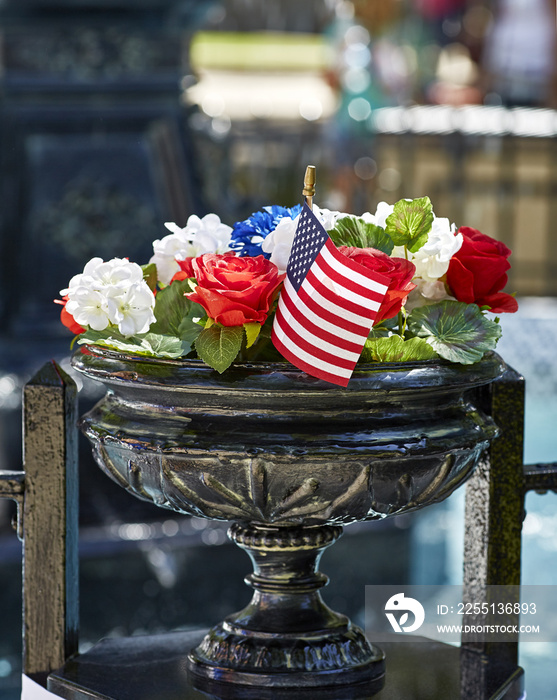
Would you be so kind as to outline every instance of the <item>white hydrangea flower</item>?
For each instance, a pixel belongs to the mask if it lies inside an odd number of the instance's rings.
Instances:
[[[61,294],[68,297],[66,309],[80,325],[98,331],[106,329],[110,323],[117,325],[120,332],[125,336],[146,332],[155,320],[154,314],[155,296],[143,278],[143,272],[140,266],[125,259],[116,258],[106,262],[99,258],[94,258],[86,264],[83,272],[73,277],[67,289],[61,290]]]
[[[266,236],[261,245],[263,252],[271,254],[270,261],[276,265],[281,273],[286,271],[299,220],[299,215],[293,219],[286,217],[281,218],[274,230]],[[337,211],[333,211],[313,205],[312,211],[326,230],[330,230],[334,228],[338,219],[342,218],[349,215]]]
[[[284,217],[280,219],[275,229],[265,237],[261,245],[263,252],[271,254],[270,261],[276,265],[281,273],[286,271],[294,239],[300,216],[300,214],[293,219],[289,217]]]
[[[168,222],[163,225],[172,233],[153,242],[154,253],[149,262],[156,264],[158,278],[163,284],[168,284],[174,275],[180,268],[176,260],[183,260],[189,257],[196,257],[205,253],[221,254],[230,250],[230,239],[232,228],[221,222],[219,217],[215,214],[208,214],[202,218],[195,215],[189,217],[186,226],[182,228],[172,222]]]
[[[390,257],[404,257],[408,254],[408,259],[412,261],[416,267],[416,278],[420,278],[428,282],[433,282],[440,279],[447,272],[451,258],[460,248],[463,242],[462,234],[455,234],[456,228],[455,224],[450,224],[447,218],[438,217],[434,217],[432,226],[425,244],[415,253],[405,251],[404,246],[395,246]]]
[[[451,258],[460,248],[463,242],[462,234],[455,235],[456,228],[455,224],[450,224],[448,218],[434,218],[427,242],[410,258],[416,267],[416,276],[431,282],[439,279],[447,272]]]
[[[386,220],[394,210],[394,206],[383,201],[378,203],[375,214],[371,214],[370,212],[366,212],[360,217],[367,223],[371,223],[385,229],[386,227]]]
[[[408,259],[412,260],[412,253],[405,251],[405,250],[404,246],[394,246],[394,247],[390,255],[390,257],[404,258],[408,255]]]
[[[143,278],[143,273],[141,267],[134,263],[130,263],[128,259],[115,258],[105,263],[101,258],[97,257],[90,260],[85,266],[83,272],[75,276],[70,280],[69,287],[60,293],[64,295],[67,294],[71,296],[73,290],[83,287],[99,290],[113,287],[116,289],[123,289],[135,282],[140,282]]]
[[[142,281],[131,285],[120,294],[112,296],[107,299],[108,313],[111,322],[118,326],[119,332],[127,337],[148,332],[150,325],[156,320],[153,312],[154,300],[154,295],[146,283]]]
[[[181,260],[187,256],[184,255],[188,243],[183,241],[176,235],[167,235],[162,239],[153,241],[153,247],[154,253],[149,262],[156,264],[157,272],[157,278],[164,284],[168,284],[174,275],[180,268],[176,260],[179,255]]]
[[[66,309],[73,317],[77,323],[84,327],[88,326],[94,330],[99,331],[104,330],[109,324],[108,307],[106,297],[100,292],[84,286],[74,288],[66,305]]]
[[[405,310],[410,313],[413,309],[429,304],[445,300],[455,300],[448,292],[445,285],[441,280],[427,281],[421,278],[414,278],[413,282],[416,284],[416,288],[411,291],[405,304]]]
[[[332,230],[335,227],[338,220],[349,215],[349,214],[316,206],[318,205],[313,205],[312,211],[324,227],[326,231]]]

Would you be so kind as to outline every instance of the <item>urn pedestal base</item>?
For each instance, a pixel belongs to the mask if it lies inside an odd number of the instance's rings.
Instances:
[[[228,534],[234,542],[248,552],[254,565],[254,573],[245,579],[254,590],[253,598],[247,607],[226,619],[210,631],[188,657],[189,670],[195,677],[244,685],[289,688],[334,686],[374,681],[378,690],[381,685],[385,666],[383,651],[368,642],[363,632],[346,617],[331,610],[322,600],[319,590],[329,579],[316,569],[323,550],[335,542],[342,533],[341,526],[285,527],[233,524]]]

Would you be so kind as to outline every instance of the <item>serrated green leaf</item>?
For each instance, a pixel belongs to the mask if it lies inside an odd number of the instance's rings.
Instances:
[[[251,362],[255,360],[260,361],[284,361],[284,359],[276,349],[271,341],[272,331],[274,319],[274,307],[268,315],[264,324],[260,325],[260,330],[255,342],[249,347],[243,347],[239,357],[243,361]]]
[[[396,316],[391,318],[382,320],[379,324],[373,326],[367,338],[374,338],[387,337],[392,334],[397,332],[395,330],[399,323],[398,316]]]
[[[390,255],[392,252],[394,245],[393,241],[383,228],[367,222],[360,218],[348,216],[337,221],[335,227],[328,232],[333,242],[338,246],[347,246],[361,248],[374,248]]]
[[[368,339],[373,339],[380,338],[389,337],[390,333],[393,331],[389,328],[381,324],[372,328],[369,334]]]
[[[246,335],[247,344],[246,345],[247,348],[251,347],[255,342],[260,334],[261,328],[261,324],[256,322],[252,323],[245,323],[243,327],[245,331]]]
[[[192,343],[184,341],[173,336],[163,335],[148,332],[142,339],[141,346],[146,354],[150,354],[155,357],[164,357],[174,359],[186,356],[192,350]]]
[[[413,310],[409,317],[408,324],[411,331],[416,335],[424,338],[440,356],[452,362],[464,364],[472,364],[480,360],[486,352],[494,349],[502,332],[501,326],[485,317],[477,305],[454,301],[443,301],[434,304],[417,308]]]
[[[157,293],[156,298],[154,311],[156,322],[150,326],[150,331],[157,334],[180,337],[180,328],[182,321],[190,313],[192,302],[183,294],[191,292],[187,279],[185,280],[177,280]]]
[[[88,330],[77,339],[78,344],[85,344],[98,345],[129,354],[176,359],[187,355],[191,350],[191,343],[184,342],[175,337],[156,334],[151,332],[134,338],[125,338],[115,329],[109,328],[103,331]]]
[[[368,362],[400,362],[426,360],[436,358],[437,354],[424,338],[414,338],[407,340],[403,340],[401,336],[395,334],[389,337],[367,338],[361,357],[361,361]]]
[[[400,200],[394,205],[394,209],[386,221],[386,232],[397,246],[405,246],[413,253],[417,252],[426,242],[431,229],[434,216],[430,200],[428,196],[411,200]]]
[[[151,291],[155,292],[157,285],[157,269],[155,263],[150,263],[141,266],[143,273],[143,278],[147,283]]]
[[[188,312],[182,319],[178,328],[178,337],[183,341],[192,344],[204,328],[203,320],[206,316],[206,313],[202,306],[196,303],[190,301]]]
[[[139,347],[140,343],[134,338],[126,338],[120,334],[116,327],[109,327],[101,331],[96,331],[92,329],[88,329],[78,337],[77,342],[79,344],[93,344],[107,346],[108,341],[113,341],[114,343],[113,347],[116,347],[116,344],[123,345],[125,344],[130,347]]]
[[[206,328],[200,333],[195,342],[195,348],[200,359],[220,373],[224,372],[236,358],[241,348],[244,333],[243,326],[226,327],[218,324],[214,324],[210,328]]]

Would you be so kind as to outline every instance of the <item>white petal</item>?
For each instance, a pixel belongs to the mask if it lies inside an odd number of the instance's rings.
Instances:
[[[130,290],[128,297],[132,306],[140,308],[153,308],[155,304],[155,297],[152,291],[149,287],[146,282],[142,280],[141,282],[135,284]]]
[[[201,218],[201,222],[202,228],[208,230],[212,230],[210,229],[216,230],[221,224],[220,218],[216,214],[210,213]]]
[[[179,235],[184,229],[180,227],[176,224],[173,222],[165,222],[164,225],[166,228],[174,234]]]
[[[154,263],[157,268],[157,274],[158,280],[164,284],[169,284],[174,274],[180,270],[180,268],[174,257],[156,254],[150,258],[149,263]]]
[[[122,318],[118,324],[118,329],[123,336],[128,337],[135,335],[137,331],[137,327],[134,318],[130,316],[126,316]]]
[[[314,213],[327,231],[334,228],[338,219],[339,219],[349,215],[338,211],[335,211],[324,208],[320,208],[314,204],[313,209]],[[296,223],[298,219],[296,216]]]
[[[369,212],[364,212],[359,218],[363,219],[366,223],[369,223],[374,225],[378,225],[376,216],[372,214]]]
[[[94,257],[85,265],[83,273],[85,275],[94,275],[97,269],[103,262],[102,258],[98,257]]]
[[[385,228],[386,224],[386,220],[394,210],[394,205],[390,205],[383,201],[378,203],[377,209],[375,215],[376,221],[376,225]]]
[[[97,331],[101,331],[106,329],[109,324],[108,316],[104,313],[99,312],[97,315],[89,315],[85,323],[81,321],[76,318],[76,321],[81,325],[88,325],[92,329]]]
[[[286,272],[291,251],[291,247],[279,245],[280,246],[275,247],[271,256],[270,261],[275,264],[278,268],[280,273]]]
[[[201,219],[196,215],[191,215],[188,219],[187,224],[184,230],[189,229],[198,230],[201,228],[202,224],[202,219]]]

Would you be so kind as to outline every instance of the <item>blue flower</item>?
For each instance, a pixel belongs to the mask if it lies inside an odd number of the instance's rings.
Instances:
[[[290,208],[277,205],[263,207],[261,211],[255,212],[245,220],[234,224],[230,242],[230,248],[239,252],[240,256],[252,256],[263,255],[270,259],[270,253],[264,253],[261,248],[262,241],[276,228],[279,221],[285,217],[295,218],[301,211],[301,204]]]

